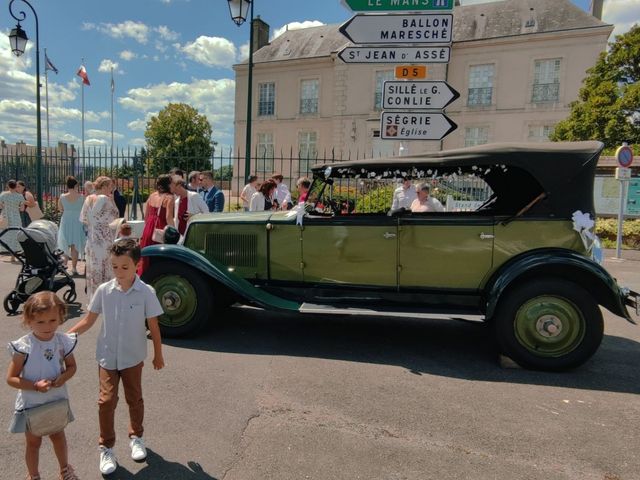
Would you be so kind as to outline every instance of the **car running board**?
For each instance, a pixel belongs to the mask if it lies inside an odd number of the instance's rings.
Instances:
[[[299,313],[312,314],[329,314],[344,315],[377,316],[429,319],[450,319],[481,322],[485,319],[484,315],[461,312],[426,312],[423,310],[415,310],[391,308],[374,309],[345,307],[307,303],[303,303],[299,309]]]

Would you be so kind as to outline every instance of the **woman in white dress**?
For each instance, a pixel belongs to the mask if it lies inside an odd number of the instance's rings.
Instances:
[[[95,193],[87,197],[81,210],[80,219],[87,227],[87,238],[85,250],[87,295],[90,302],[95,291],[99,285],[111,279],[113,274],[108,250],[115,238],[115,231],[109,226],[118,216],[118,211],[113,198],[114,185],[109,177],[98,177],[94,183]]]

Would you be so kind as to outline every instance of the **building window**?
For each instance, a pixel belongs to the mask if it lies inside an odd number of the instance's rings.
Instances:
[[[312,164],[314,163],[317,158],[317,132],[299,132],[298,138],[299,154],[299,173],[303,175],[308,173]]]
[[[492,104],[492,96],[494,76],[494,64],[488,64],[486,65],[479,65],[471,66],[469,72],[469,80],[468,97],[467,106],[486,106]]]
[[[487,144],[489,137],[489,127],[466,127],[465,130],[465,147],[468,147],[478,145]]]
[[[534,79],[532,95],[532,103],[549,103],[558,102],[559,98],[560,74],[561,59],[551,59],[549,60],[539,60],[535,61]]]
[[[554,129],[554,125],[536,125],[534,126],[529,126],[529,136],[528,134],[529,141],[538,142],[544,142],[549,141],[549,137]]]
[[[314,114],[318,113],[319,84],[319,79],[314,79],[312,80],[304,80],[301,82],[300,99],[300,114]]]
[[[393,70],[388,70],[386,71],[377,71],[376,74],[375,97],[374,100],[374,110],[378,111],[382,110],[383,90],[383,85],[385,81],[392,80],[396,77]]]
[[[256,167],[256,171],[262,173],[270,175],[273,171],[274,161],[274,150],[273,133],[257,133],[257,148],[256,152],[257,156]]]
[[[258,116],[270,116],[274,115],[275,109],[275,83],[271,82],[272,83],[263,83],[259,84]]]

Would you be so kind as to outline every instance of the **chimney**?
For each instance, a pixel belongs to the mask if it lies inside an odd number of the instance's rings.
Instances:
[[[254,19],[253,26],[254,42],[253,47],[253,51],[256,52],[261,48],[269,44],[269,39],[270,29],[269,25],[262,20],[259,15]]]
[[[591,11],[591,15],[600,20],[602,19],[602,15],[603,7],[604,0],[591,0],[590,11]]]

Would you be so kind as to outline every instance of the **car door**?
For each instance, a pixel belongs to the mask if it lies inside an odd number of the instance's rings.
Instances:
[[[466,290],[479,288],[485,275],[490,271],[492,264],[494,229],[494,220],[492,216],[478,216],[462,212],[456,213],[446,213],[407,214],[400,217],[399,224],[399,288],[459,289]]]
[[[397,276],[398,226],[397,219],[383,215],[354,215],[322,216],[306,215],[302,235],[303,276],[305,283],[316,283],[337,285],[343,283],[353,286],[372,286],[397,288]]]

